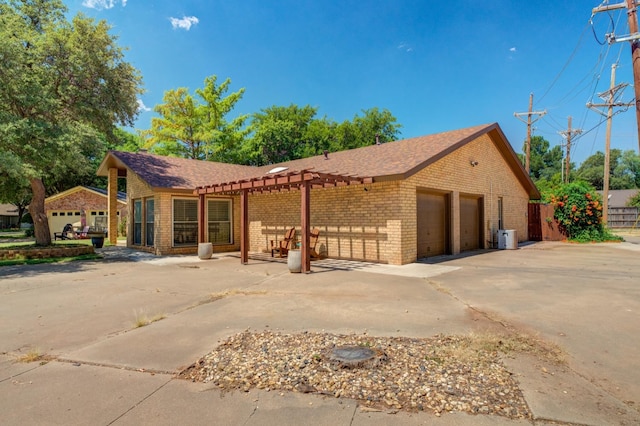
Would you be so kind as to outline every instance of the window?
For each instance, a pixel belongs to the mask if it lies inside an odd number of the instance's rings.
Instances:
[[[198,201],[194,199],[173,199],[173,246],[188,246],[197,244],[198,224],[197,211]]]
[[[503,198],[499,196],[498,201],[498,229],[504,229],[503,212]]]
[[[145,215],[146,219],[145,226],[145,244],[148,246],[154,246],[154,199],[150,198],[146,200],[146,206]]]
[[[207,209],[208,217],[208,241],[214,244],[232,244],[231,225],[231,200],[223,199],[218,200],[208,200],[208,205]]]
[[[53,212],[52,215],[53,216],[58,216],[58,213],[57,212]]]
[[[133,245],[142,245],[142,200],[138,199],[134,201],[134,212],[133,235]]]

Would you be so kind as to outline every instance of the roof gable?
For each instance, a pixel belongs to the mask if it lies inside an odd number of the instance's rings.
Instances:
[[[69,189],[58,193],[46,198],[44,202],[51,202],[71,195],[78,192],[83,191],[91,192],[106,198],[107,196],[107,190],[98,188],[79,185],[75,187]],[[119,191],[117,195],[118,202],[125,203],[126,205],[126,193]]]

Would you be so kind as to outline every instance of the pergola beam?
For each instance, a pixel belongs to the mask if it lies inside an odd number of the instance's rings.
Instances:
[[[246,265],[248,261],[249,238],[248,197],[250,193],[273,193],[300,190],[301,194],[301,273],[310,273],[310,189],[315,188],[324,188],[341,187],[358,184],[372,183],[373,179],[369,177],[361,178],[351,175],[344,175],[303,170],[274,175],[264,176],[198,187],[194,190],[194,194],[199,196],[201,212],[199,220],[200,236],[200,242],[204,242],[206,225],[205,221],[204,206],[206,195],[215,194],[240,194],[240,241],[241,263]]]

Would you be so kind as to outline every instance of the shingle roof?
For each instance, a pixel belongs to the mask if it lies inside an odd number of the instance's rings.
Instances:
[[[116,151],[110,151],[98,169],[98,175],[107,176],[109,167],[125,168],[135,173],[152,187],[159,188],[192,190],[198,186],[202,186],[221,179],[231,180],[255,171],[255,167],[239,165],[163,156],[146,153],[136,153]]]
[[[406,178],[484,134],[488,134],[502,154],[506,162],[532,198],[540,198],[538,192],[497,123],[493,123],[451,131],[349,150],[329,153],[327,157],[322,155],[260,167],[244,166],[161,156],[143,153],[134,153],[111,151],[97,170],[99,175],[106,176],[110,167],[126,168],[136,173],[151,186],[158,188],[189,189],[222,183],[253,179],[263,176],[276,167],[287,167],[289,171],[311,170],[339,175],[351,175],[361,177],[372,177],[375,181]]]
[[[637,194],[640,190],[638,189],[628,189],[626,190],[609,190],[609,201],[608,205],[610,208],[621,207],[626,207],[630,199]],[[604,191],[600,190],[596,192],[598,192],[602,197]]]
[[[86,186],[84,187],[93,191],[101,194],[105,196],[108,196],[108,191],[105,189],[90,186]],[[126,192],[118,191],[117,194],[117,198],[118,200],[126,203],[127,201],[127,196]]]
[[[318,171],[345,175],[349,174],[364,177],[396,177],[409,175],[425,166],[425,162],[429,163],[441,158],[458,147],[484,133],[490,125],[484,125],[469,128],[429,135],[337,152],[330,152],[326,158],[322,155],[261,167],[259,172],[264,173],[277,166],[287,167],[292,170],[312,169]]]

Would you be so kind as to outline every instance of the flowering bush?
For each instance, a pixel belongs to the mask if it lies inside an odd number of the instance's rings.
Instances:
[[[554,216],[565,230],[570,239],[581,241],[600,241],[613,239],[617,239],[604,226],[602,222],[602,212],[603,208],[600,196],[590,185],[584,182],[575,182],[562,185],[551,195],[550,200],[555,208],[555,212]]]

